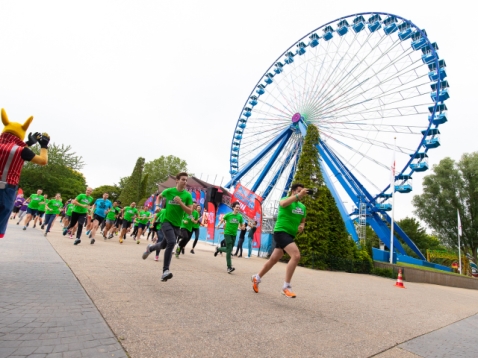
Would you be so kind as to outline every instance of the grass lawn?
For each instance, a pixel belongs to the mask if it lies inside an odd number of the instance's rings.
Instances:
[[[397,266],[408,267],[417,269],[422,270],[436,272],[452,275],[465,277],[469,277],[467,276],[461,275],[457,273],[444,271],[442,270],[432,268],[416,265],[401,262],[397,262],[396,264]]]

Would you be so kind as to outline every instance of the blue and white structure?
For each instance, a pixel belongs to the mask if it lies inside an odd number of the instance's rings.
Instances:
[[[316,29],[297,41],[275,60],[255,85],[242,108],[235,128],[230,151],[230,181],[225,187],[233,187],[238,181],[265,198],[264,205],[278,200],[288,189],[293,179],[307,126],[314,125],[318,127],[321,139],[318,147],[324,179],[335,198],[349,233],[358,242],[354,221],[359,215],[358,208],[365,204],[367,221],[387,247],[390,247],[389,212],[392,208],[388,200],[393,189],[400,196],[413,191],[412,178],[427,170],[429,157],[440,144],[439,127],[448,121],[446,102],[450,95],[445,61],[439,58],[437,44],[429,40],[426,31],[403,17],[385,13],[359,13],[334,20]],[[395,187],[390,189],[392,153],[395,149],[393,137],[397,137]],[[395,223],[394,229],[421,258],[426,258]],[[403,248],[395,237],[393,246],[396,252],[404,254]],[[356,210],[346,210],[353,203]]]

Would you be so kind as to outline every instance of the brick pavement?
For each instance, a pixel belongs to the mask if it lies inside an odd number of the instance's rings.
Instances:
[[[0,358],[29,357],[35,358],[48,357],[127,357],[125,352],[95,306],[71,271],[38,229],[30,229],[23,231],[20,226],[9,225],[5,239],[0,240]]]

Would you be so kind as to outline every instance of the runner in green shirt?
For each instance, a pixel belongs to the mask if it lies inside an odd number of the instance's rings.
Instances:
[[[38,213],[36,217],[34,219],[34,223],[33,228],[35,228],[38,221],[41,229],[45,228],[43,226],[43,220],[42,220],[45,213],[45,209],[47,201],[48,195],[46,194],[43,195],[43,199],[42,201],[38,203]]]
[[[189,215],[191,214],[193,205],[192,196],[186,189],[188,174],[184,172],[176,174],[176,187],[166,189],[156,198],[156,204],[157,206],[164,197],[165,202],[165,214],[164,221],[162,225],[162,230],[165,238],[158,244],[148,246],[146,252],[142,254],[143,259],[146,259],[153,250],[156,250],[156,245],[158,245],[158,249],[166,248],[164,255],[162,282],[172,278],[173,274],[169,270],[171,260],[174,247],[184,212]]]
[[[237,233],[239,226],[243,227],[243,220],[242,216],[239,212],[240,210],[240,206],[239,202],[235,202],[232,204],[233,212],[225,214],[218,224],[217,227],[218,229],[221,224],[225,223],[224,228],[224,238],[226,243],[226,247],[216,247],[216,251],[214,254],[216,257],[219,252],[226,252],[227,271],[230,275],[235,269],[232,265],[231,259],[231,255],[234,245],[236,238]]]
[[[199,237],[200,229],[201,206],[202,205],[198,204],[196,206],[196,212],[198,213],[198,217],[197,222],[196,221],[193,225],[193,234],[195,235],[195,239],[193,243],[193,246],[190,252],[193,254],[195,254],[194,249],[198,241]],[[192,234],[191,237],[192,239]]]
[[[74,241],[74,245],[77,245],[81,243],[81,235],[82,231],[86,218],[87,213],[91,206],[93,202],[93,197],[91,197],[91,192],[94,190],[90,187],[87,187],[85,194],[79,194],[76,198],[71,201],[74,206],[71,215],[71,219],[68,227],[63,229],[63,235],[65,236],[69,229],[73,229],[77,223],[78,225],[76,235],[76,240]],[[92,237],[90,244],[94,244],[95,241]]]
[[[165,209],[157,208],[158,211],[155,216],[153,220],[154,229],[156,230],[157,238],[156,244],[160,244],[161,242],[164,238],[163,231],[161,230],[161,226],[164,221],[164,217],[166,212]],[[159,256],[160,250],[159,245],[153,245],[157,247],[156,250],[155,261],[159,261]]]
[[[146,228],[147,228],[149,221],[150,220],[152,216],[148,206],[144,204],[143,210],[139,211],[139,216],[137,217],[138,227],[138,231],[136,236],[137,244],[141,243],[140,242],[141,236]]]
[[[196,209],[196,205],[193,206],[193,211],[190,215],[184,214],[183,220],[180,231],[181,238],[176,249],[176,258],[179,258],[180,253],[185,254],[185,248],[190,240],[194,229],[194,225],[198,224],[199,220],[199,215]]]
[[[45,221],[41,228],[43,229],[45,225],[47,226],[45,232],[44,236],[46,237],[48,232],[50,232],[51,228],[53,225],[55,219],[60,213],[60,211],[62,207],[61,195],[57,192],[54,199],[48,200],[46,204],[46,212]]]
[[[285,253],[289,254],[290,258],[286,268],[285,281],[281,292],[288,298],[295,298],[296,296],[291,289],[290,283],[296,267],[300,259],[300,253],[298,248],[294,241],[294,237],[299,233],[303,232],[305,224],[306,208],[299,200],[308,195],[308,191],[302,184],[296,183],[291,186],[291,193],[289,197],[282,198],[279,204],[278,217],[274,229],[274,235],[275,249],[270,257],[258,274],[252,276],[253,289],[257,294],[259,291],[259,284],[262,278],[282,257]]]
[[[42,190],[38,189],[36,194],[31,194],[29,198],[29,203],[27,207],[27,214],[25,218],[23,230],[27,230],[26,229],[32,219],[33,218],[35,218],[38,213],[38,207],[39,203],[44,200],[43,199]]]
[[[126,239],[126,233],[135,218],[139,213],[136,207],[136,202],[131,202],[130,206],[126,206],[123,210],[123,216],[122,229],[120,235],[119,242],[123,244],[123,239]]]
[[[108,209],[106,216],[106,224],[104,229],[103,230],[103,236],[106,241],[107,238],[107,233],[108,233],[111,228],[114,224],[117,218],[121,212],[121,208],[118,206],[118,202],[114,201],[112,207]],[[111,234],[108,238],[110,239],[114,236],[112,232]]]

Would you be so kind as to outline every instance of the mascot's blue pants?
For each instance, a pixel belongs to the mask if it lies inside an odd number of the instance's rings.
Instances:
[[[17,188],[12,186],[8,186],[5,188],[0,190],[0,238],[3,238],[6,231],[7,224],[10,216],[13,209],[14,203],[16,196]]]

